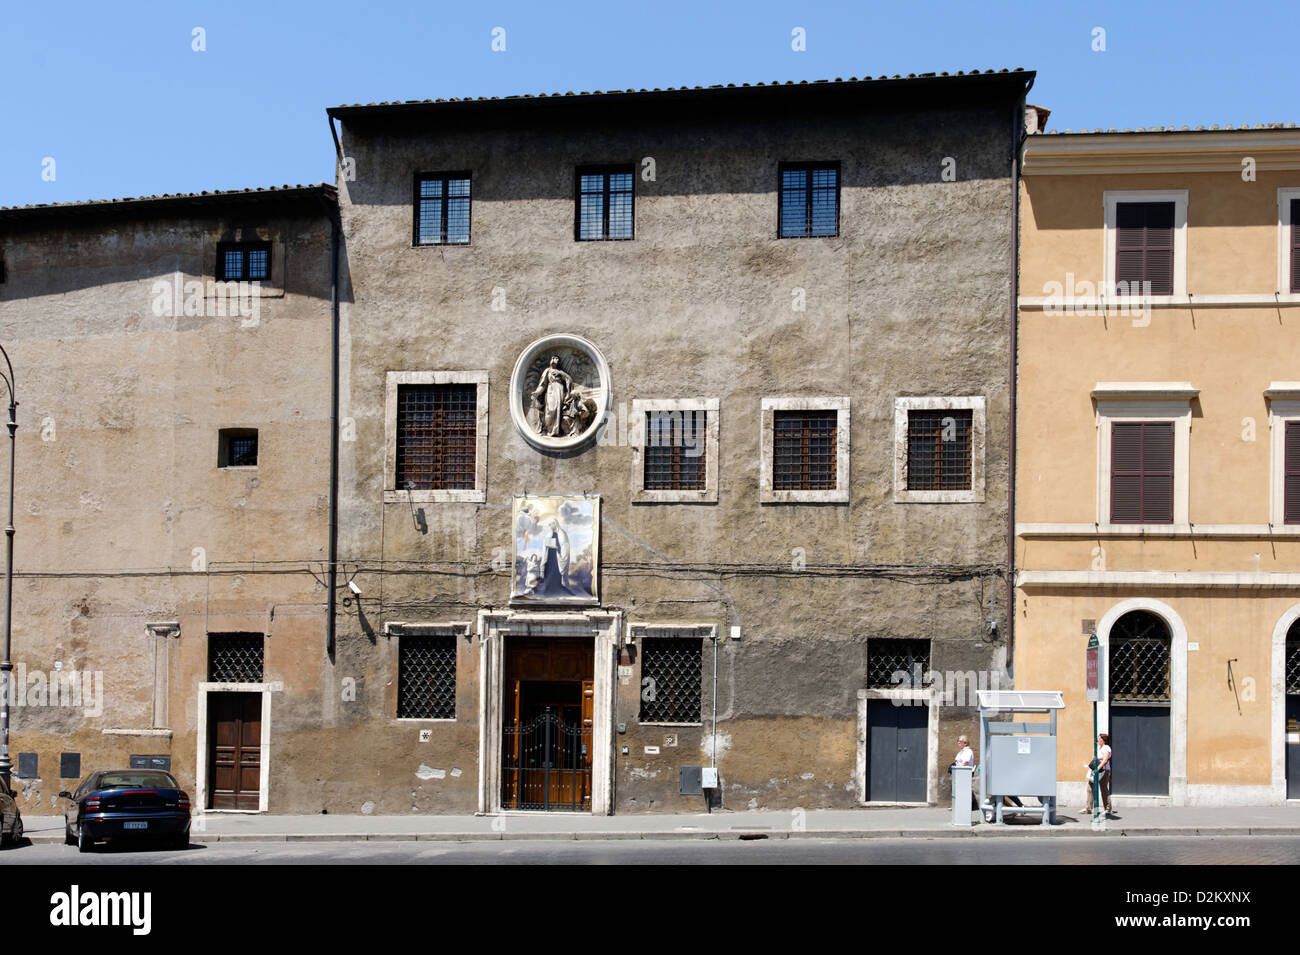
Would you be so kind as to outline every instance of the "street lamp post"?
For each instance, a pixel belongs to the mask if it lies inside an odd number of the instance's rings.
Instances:
[[[3,656],[0,660],[0,776],[6,788],[11,790],[12,763],[10,757],[10,724],[9,703],[11,695],[12,672],[11,647],[14,520],[15,459],[17,422],[16,417],[17,404],[14,383],[14,373],[7,351],[0,345],[0,356],[3,356],[7,372],[0,371],[0,375],[9,392],[9,418],[7,424],[11,445],[9,487],[8,518],[5,530],[6,538],[6,591]]]

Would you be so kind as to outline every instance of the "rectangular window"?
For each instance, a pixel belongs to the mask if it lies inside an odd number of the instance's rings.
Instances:
[[[396,465],[396,485],[398,489],[417,490],[470,489],[475,488],[476,462],[477,388],[473,385],[403,385],[398,388]]]
[[[271,242],[243,242],[241,243],[218,243],[217,281],[266,281],[270,279],[271,257]]]
[[[465,244],[470,243],[471,197],[471,180],[469,171],[433,174],[418,174],[415,180],[414,245]]]
[[[973,413],[971,409],[908,410],[907,490],[970,490],[972,486],[972,437]]]
[[[408,719],[455,719],[456,675],[456,637],[452,635],[401,635],[399,639],[399,671],[397,717]]]
[[[1300,421],[1292,420],[1286,422],[1284,458],[1284,524],[1300,524]]]
[[[1110,520],[1114,523],[1174,523],[1174,424],[1170,422],[1112,422],[1111,427],[1111,481]]]
[[[1116,207],[1116,248],[1115,279],[1117,283],[1125,283],[1130,295],[1144,293],[1149,282],[1149,295],[1172,295],[1174,291],[1175,230],[1175,202],[1119,202]]]
[[[634,174],[631,166],[580,168],[577,172],[577,204],[575,232],[577,240],[630,240],[634,234]]]
[[[775,411],[773,419],[774,432],[773,490],[820,490],[835,489],[837,485],[837,413],[833,411],[818,412],[800,411]]]
[[[839,200],[839,168],[837,162],[799,165],[782,165],[780,169],[780,194],[779,205],[780,237],[801,237],[834,236],[838,234]]]
[[[701,722],[702,640],[688,637],[642,637],[641,642],[641,707],[639,719],[641,723],[680,723],[697,724]]]
[[[222,429],[219,433],[219,444],[218,467],[252,467],[258,464],[258,433],[256,429]]]
[[[1290,203],[1289,255],[1290,271],[1290,291],[1294,294],[1300,294],[1300,199],[1293,199]]]
[[[905,688],[920,689],[926,682],[926,675],[930,668],[930,639],[889,639],[867,640],[867,664],[866,687],[882,689]]]
[[[215,633],[208,636],[208,681],[222,683],[261,683],[263,679],[264,651],[265,642],[264,635],[259,633]]]
[[[646,411],[646,430],[644,450],[644,490],[703,490],[706,486],[706,433],[707,411]]]

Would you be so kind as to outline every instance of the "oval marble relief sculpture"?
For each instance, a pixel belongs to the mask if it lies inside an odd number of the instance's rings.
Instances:
[[[609,372],[604,357],[593,344],[578,336],[558,333],[535,341],[520,355],[511,377],[510,392],[511,413],[517,427],[530,445],[543,450],[561,450],[579,447],[594,437],[609,405]]]

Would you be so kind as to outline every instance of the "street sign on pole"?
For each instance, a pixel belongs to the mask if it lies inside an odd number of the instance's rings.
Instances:
[[[1100,701],[1100,645],[1095,633],[1090,636],[1086,651],[1086,700],[1095,703]]]

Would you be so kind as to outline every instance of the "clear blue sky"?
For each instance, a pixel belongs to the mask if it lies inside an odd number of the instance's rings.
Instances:
[[[1005,0],[917,3],[668,2],[393,3],[176,0],[115,4],[99,2],[9,2],[0,17],[0,205],[6,205],[333,180],[333,153],[324,111],[330,105],[381,100],[822,78],[1017,67],[1039,71],[1030,100],[1053,109],[1052,129],[1300,121],[1300,1],[1250,3],[1012,2]],[[491,50],[493,28],[505,28],[505,52]],[[792,29],[805,29],[807,50],[792,50]],[[204,30],[205,51],[193,51],[195,27]],[[1097,27],[1105,29],[1105,52],[1093,50]],[[46,157],[54,158],[54,181],[42,179]]]

